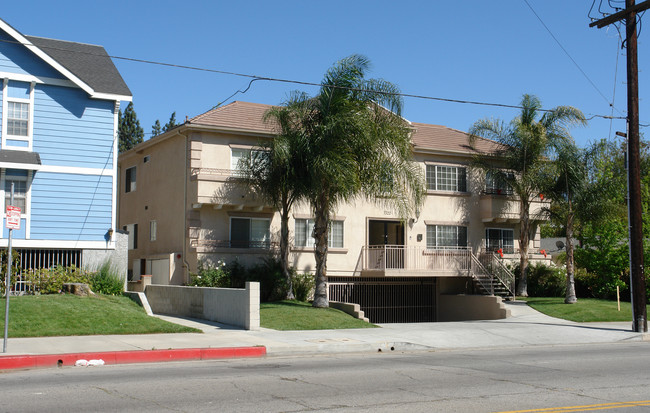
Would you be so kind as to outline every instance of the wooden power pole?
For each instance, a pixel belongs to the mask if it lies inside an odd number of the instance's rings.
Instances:
[[[639,125],[638,76],[637,41],[636,19],[637,13],[650,8],[650,0],[645,1],[637,5],[634,0],[626,0],[626,8],[602,19],[591,23],[590,27],[596,26],[600,28],[625,19],[626,27],[627,67],[627,91],[628,151],[627,155],[628,163],[628,183],[629,197],[628,201],[630,245],[630,284],[633,314],[633,331],[640,332],[647,332],[646,295],[644,272],[642,217],[640,182],[640,148]]]

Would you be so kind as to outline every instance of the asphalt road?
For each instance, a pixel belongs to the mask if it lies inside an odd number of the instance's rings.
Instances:
[[[95,411],[220,412],[493,412],[531,410],[545,413],[591,411],[650,412],[650,343],[636,342],[620,344],[426,352],[347,354],[173,363],[83,367],[7,372],[0,374],[0,411],[87,412]]]

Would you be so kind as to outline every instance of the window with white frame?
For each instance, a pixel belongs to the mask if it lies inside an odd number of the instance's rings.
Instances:
[[[466,168],[464,167],[437,165],[426,165],[426,181],[428,190],[462,192],[466,192],[467,190]]]
[[[7,134],[9,135],[25,137],[29,136],[29,103],[9,101],[7,103],[8,112],[7,115]]]
[[[256,162],[267,152],[245,148],[231,148],[231,167],[232,175],[242,177],[246,166],[246,162],[249,157],[251,157],[252,162]]]
[[[150,223],[150,241],[156,241],[157,235],[157,221],[155,220],[151,220]]]
[[[427,225],[426,230],[426,236],[427,248],[431,249],[442,248],[451,248],[466,247],[468,242],[467,237],[467,226],[441,225]]]
[[[126,193],[135,191],[136,189],[136,166],[128,168],[125,171],[125,191]]]
[[[512,195],[513,191],[512,187],[507,183],[508,180],[512,180],[514,178],[514,174],[510,173],[498,174],[491,171],[486,171],[486,182],[485,193],[489,194],[506,195]]]
[[[2,100],[2,112],[4,116],[2,118],[2,145],[3,149],[27,150],[32,150],[32,132],[34,92],[34,83],[5,79],[3,83]]]
[[[504,253],[514,253],[514,229],[492,228],[486,228],[486,249],[489,251],[496,251],[500,250]]]
[[[295,219],[295,247],[313,247],[315,243],[313,236],[314,220],[312,219]],[[331,220],[330,223],[328,235],[328,248],[344,248],[344,220]]]
[[[238,218],[232,217],[230,223],[230,246],[233,248],[270,248],[270,219],[266,218]]]

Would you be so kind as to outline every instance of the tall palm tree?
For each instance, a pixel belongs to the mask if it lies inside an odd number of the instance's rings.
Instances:
[[[521,272],[516,294],[527,297],[528,246],[530,241],[531,223],[530,210],[531,202],[539,195],[541,186],[540,177],[550,154],[563,142],[571,139],[568,127],[587,124],[585,118],[581,111],[569,106],[560,106],[544,112],[540,118],[541,102],[536,96],[524,94],[521,103],[521,114],[508,124],[500,120],[484,119],[475,122],[469,131],[471,146],[479,136],[493,140],[500,144],[499,149],[489,154],[479,154],[476,159],[476,165],[482,169],[491,173],[496,179],[509,185],[519,199],[520,215],[520,234],[519,238],[520,268]]]
[[[276,127],[278,134],[271,140],[261,141],[259,150],[251,151],[250,156],[244,159],[245,179],[247,184],[254,188],[265,200],[280,213],[280,246],[279,250],[280,262],[287,289],[286,299],[294,299],[291,275],[289,268],[289,218],[291,209],[296,201],[306,196],[304,175],[305,171],[303,164],[305,140],[301,122],[305,119],[305,115],[309,108],[305,103],[309,100],[303,93],[294,93],[280,106],[275,106],[269,109],[264,115],[264,120],[271,123]]]
[[[577,210],[586,208],[582,200],[587,200],[587,193],[586,166],[582,152],[573,141],[567,141],[557,148],[556,156],[551,163],[545,180],[547,184],[543,192],[550,197],[552,202],[550,208],[544,208],[556,222],[561,223],[565,230],[566,244],[566,284],[565,303],[572,304],[577,302],[575,287],[574,243],[573,245],[575,221],[578,215]]]
[[[390,205],[404,218],[408,217],[422,201],[424,193],[424,182],[421,169],[412,159],[412,148],[408,124],[400,116],[402,105],[396,86],[383,80],[364,78],[370,66],[368,59],[359,55],[352,55],[341,60],[328,70],[323,80],[318,95],[311,99],[303,95],[296,104],[302,109],[298,124],[306,144],[302,145],[306,188],[306,198],[310,201],[314,216],[314,227],[316,274],[313,307],[327,307],[327,269],[328,235],[331,215],[339,204],[361,198],[377,203]]]

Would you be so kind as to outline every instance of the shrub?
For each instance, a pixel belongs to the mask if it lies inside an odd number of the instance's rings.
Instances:
[[[311,300],[313,296],[315,286],[315,282],[314,275],[309,273],[297,274],[294,273],[292,276],[292,283],[294,295],[296,300],[305,302]]]
[[[527,291],[529,296],[534,297],[564,297],[566,290],[566,272],[565,268],[559,267],[554,267],[539,263],[535,264],[529,265],[527,279]],[[516,266],[513,271],[518,281],[520,274],[520,267]]]
[[[91,284],[91,278],[87,272],[75,266],[64,267],[62,266],[55,266],[55,267],[44,269],[29,270],[24,275],[25,280],[32,285],[35,291],[45,294],[53,294],[60,293],[64,283],[84,283]]]
[[[0,292],[4,297],[5,291],[5,283],[7,271],[7,261],[8,249],[0,249]],[[12,273],[10,283],[11,286],[15,285],[16,277],[20,272],[19,265],[20,260],[18,252],[14,248],[12,251]]]
[[[90,276],[90,282],[92,291],[98,293],[109,295],[121,295],[124,290],[124,278],[120,276],[110,264],[110,262],[106,262],[100,267],[98,271]]]
[[[198,274],[191,274],[189,285],[203,287],[232,287],[230,277],[230,273],[226,266],[225,262],[220,259],[214,267],[207,266],[203,261],[199,262],[198,270]]]
[[[248,274],[247,281],[255,281],[260,282],[260,301],[262,302],[277,301],[286,298],[287,292],[287,284],[282,272],[281,264],[278,260],[271,258],[266,258],[263,263],[255,266],[248,270]]]

